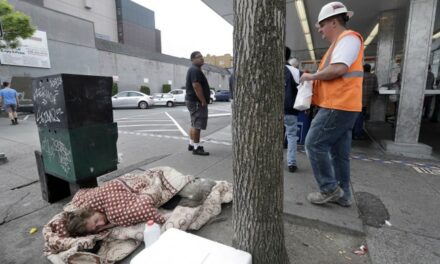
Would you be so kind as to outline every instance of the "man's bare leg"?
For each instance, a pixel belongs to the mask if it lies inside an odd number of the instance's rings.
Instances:
[[[193,129],[194,128],[190,127],[188,132],[189,138],[189,143],[188,150],[191,151],[194,149],[194,142],[193,131],[192,133]]]
[[[13,111],[9,111],[8,114],[9,117],[12,123],[12,125],[13,125],[17,124],[15,122],[14,116],[14,112]]]
[[[18,125],[17,112],[16,111],[13,112],[13,117],[16,125],[17,123]]]
[[[191,128],[193,129],[193,136],[194,144],[198,144],[200,141],[200,130],[195,128]]]

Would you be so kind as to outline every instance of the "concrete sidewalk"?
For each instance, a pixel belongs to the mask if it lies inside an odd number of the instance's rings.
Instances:
[[[305,152],[299,150],[298,161],[299,170],[295,173],[290,173],[285,170],[284,203],[286,244],[293,263],[440,263],[440,212],[439,208],[440,188],[439,162],[392,157],[384,154],[373,141],[365,141],[353,142],[352,161],[352,186],[355,197],[359,198],[351,208],[343,208],[336,205],[315,206],[306,201],[306,193],[318,190]],[[42,255],[43,240],[40,232],[43,225],[54,215],[60,211],[68,199],[50,205],[41,200],[40,188],[35,167],[30,166],[24,169],[25,173],[14,171],[14,166],[18,165],[20,159],[13,159],[0,168],[2,176],[10,178],[16,184],[23,181],[21,188],[11,191],[8,187],[7,180],[1,188],[0,216],[3,221],[0,227],[0,235],[2,242],[0,249],[0,263],[49,263]],[[207,157],[195,156],[185,150],[186,142],[178,141],[181,151],[167,155],[159,155],[129,168],[127,170],[145,169],[164,165],[173,167],[183,173],[211,179],[232,181],[232,147],[230,126],[205,137],[205,149],[212,154]],[[226,244],[232,244],[232,214],[231,205],[226,205],[221,216],[226,220],[203,227],[197,234]],[[6,151],[16,156],[39,147],[23,144],[17,147],[13,142],[2,142],[6,145],[11,144]],[[370,250],[367,256],[358,256],[350,252],[365,241]],[[386,225],[378,227],[371,226],[371,220],[382,223],[385,218],[389,220],[390,226]],[[30,227],[37,227],[39,232],[33,236],[29,234]],[[108,175],[99,180],[109,180],[112,175]],[[24,154],[22,159],[34,159]],[[130,257],[121,262],[129,263]]]
[[[440,212],[439,208],[440,192],[440,174],[419,173],[425,169],[439,172],[440,161],[408,159],[384,154],[376,142],[369,140],[353,142],[352,159],[352,190],[356,197],[354,205],[348,209],[332,204],[321,206],[312,205],[306,199],[307,193],[317,190],[311,167],[305,154],[299,146],[298,162],[299,170],[294,173],[289,173],[285,168],[284,209],[286,219],[298,225],[320,229],[354,236],[365,237],[370,250],[369,255],[372,263],[440,263]],[[172,166],[184,173],[211,179],[232,181],[232,160],[230,126],[205,138],[205,148],[211,152],[211,156],[201,158],[184,151],[141,167],[145,169],[163,165]],[[370,225],[371,219],[380,224],[379,228]],[[388,221],[389,225],[384,225],[384,220]],[[212,145],[210,142],[222,143]]]

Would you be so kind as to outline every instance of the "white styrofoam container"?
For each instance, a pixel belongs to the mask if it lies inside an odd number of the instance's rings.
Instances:
[[[171,228],[161,235],[159,239],[149,247],[143,250],[131,260],[130,264],[215,264],[252,264],[252,258],[250,254],[246,252],[191,234],[177,229]]]

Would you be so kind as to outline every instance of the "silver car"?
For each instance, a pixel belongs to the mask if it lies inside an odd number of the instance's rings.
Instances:
[[[112,97],[112,102],[113,108],[135,108],[146,109],[155,104],[154,103],[153,97],[137,91],[122,91],[124,92],[120,92]]]

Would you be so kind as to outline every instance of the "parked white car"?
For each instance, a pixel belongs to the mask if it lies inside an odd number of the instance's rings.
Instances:
[[[112,102],[113,108],[135,108],[146,109],[154,105],[154,102],[153,97],[137,91],[122,91],[124,92],[120,92],[112,97]]]
[[[169,94],[171,94],[175,97],[176,101],[174,102],[179,103],[185,103],[186,90],[184,89],[174,89],[169,92]],[[215,93],[216,92],[211,89],[210,90],[210,99],[208,103],[212,103],[215,101],[216,101]]]
[[[154,104],[157,105],[161,105],[169,107],[173,107],[175,104],[176,99],[175,98],[172,94],[168,93],[154,93],[153,96]]]
[[[186,90],[184,89],[174,89],[170,91],[169,94],[173,95],[175,99],[175,103],[185,103]]]

